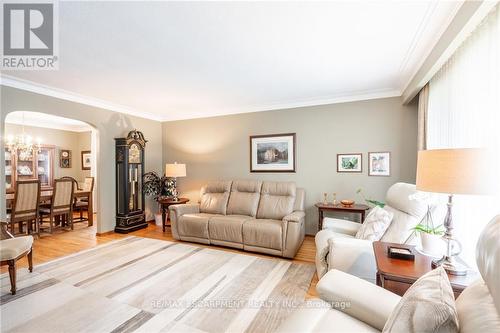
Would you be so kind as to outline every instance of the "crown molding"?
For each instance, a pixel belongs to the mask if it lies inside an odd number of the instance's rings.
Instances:
[[[31,81],[17,78],[13,76],[2,74],[0,81],[1,85],[15,88],[39,94],[53,97],[77,103],[91,106],[111,111],[148,119],[158,121],[162,121],[162,118],[156,115],[137,111],[127,107],[109,102],[99,99],[79,94],[69,91],[45,85]]]
[[[396,89],[380,89],[368,91],[354,92],[333,96],[322,96],[311,98],[280,103],[266,104],[234,109],[220,110],[212,110],[208,113],[187,115],[182,117],[171,117],[167,116],[163,117],[134,110],[127,107],[60,89],[7,75],[2,75],[0,83],[1,85],[15,88],[82,104],[148,119],[163,122],[221,116],[228,115],[247,113],[271,111],[275,110],[317,106],[367,100],[384,98],[397,97],[401,96],[401,91]]]
[[[208,118],[228,115],[272,111],[298,108],[305,107],[310,107],[344,103],[386,98],[397,97],[401,97],[401,91],[396,89],[381,89],[383,90],[364,91],[364,92],[341,95],[335,97],[329,96],[325,96],[300,100],[284,103],[267,104],[250,107],[226,110],[220,111],[221,110],[214,111],[209,114],[197,115],[196,114],[183,117],[167,117],[163,122],[186,120],[191,119]]]

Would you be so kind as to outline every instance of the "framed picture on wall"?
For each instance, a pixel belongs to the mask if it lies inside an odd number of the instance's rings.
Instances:
[[[369,166],[369,176],[390,176],[390,168],[391,164],[390,159],[391,159],[390,152],[368,152]]]
[[[349,154],[337,154],[337,172],[342,173],[362,173],[362,153],[351,153]]]
[[[82,151],[81,154],[81,162],[82,170],[89,170],[91,169],[92,159],[91,151]]]
[[[71,168],[71,150],[65,150],[61,149],[59,154],[60,160],[60,168]]]
[[[296,166],[296,133],[288,133],[286,134],[260,135],[254,136],[250,136],[250,172],[295,172]]]

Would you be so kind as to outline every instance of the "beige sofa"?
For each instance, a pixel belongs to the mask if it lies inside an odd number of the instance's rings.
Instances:
[[[170,207],[170,215],[173,238],[180,240],[225,246],[251,251],[293,258],[301,244],[305,234],[304,190],[296,187],[295,182],[269,182],[242,180],[236,181],[225,181],[211,182],[201,190],[200,204],[174,205]]]

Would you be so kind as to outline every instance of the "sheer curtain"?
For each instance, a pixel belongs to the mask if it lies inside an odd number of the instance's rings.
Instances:
[[[464,42],[461,46],[429,83],[429,96],[427,134],[427,149],[448,148],[483,147],[490,147],[492,157],[498,161],[500,152],[500,8],[498,4],[495,9],[488,15],[478,27]],[[455,234],[463,246],[462,259],[475,268],[475,247],[479,234],[485,225],[496,215],[500,213],[500,197],[470,196],[455,196],[454,214]]]

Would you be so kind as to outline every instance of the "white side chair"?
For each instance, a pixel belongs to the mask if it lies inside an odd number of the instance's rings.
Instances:
[[[371,241],[355,238],[356,233],[360,227],[360,223],[326,217],[323,221],[323,229],[315,235],[316,249],[316,266],[319,279],[331,269],[336,269],[356,276],[373,283],[376,283],[376,265]],[[404,183],[396,183],[389,188],[386,195],[386,205],[384,209],[393,213],[394,217],[389,227],[381,239],[383,242],[403,243],[410,237],[413,232],[412,228],[420,222],[427,211],[427,206],[415,200],[410,200],[409,196],[416,193],[416,185]]]
[[[393,293],[354,276],[334,269],[328,272],[317,284],[317,290],[323,306],[315,308],[311,307],[298,310],[281,326],[278,332],[288,333],[297,332],[380,332],[401,298]],[[455,304],[461,333],[489,333],[500,332],[500,215],[497,215],[484,229],[478,241],[476,249],[476,261],[481,277],[466,288],[456,300]],[[339,307],[333,309],[331,305],[339,302],[349,303],[351,305],[345,308]],[[418,332],[418,325],[414,329]]]
[[[8,232],[7,227],[5,222],[0,222],[0,265],[8,265],[9,277],[10,277],[11,291],[12,295],[16,295],[16,264],[18,260],[25,256],[28,256],[29,271],[32,272],[33,268],[33,262],[32,258],[33,252],[32,248],[33,240],[33,236],[23,236],[15,238],[12,234]]]

